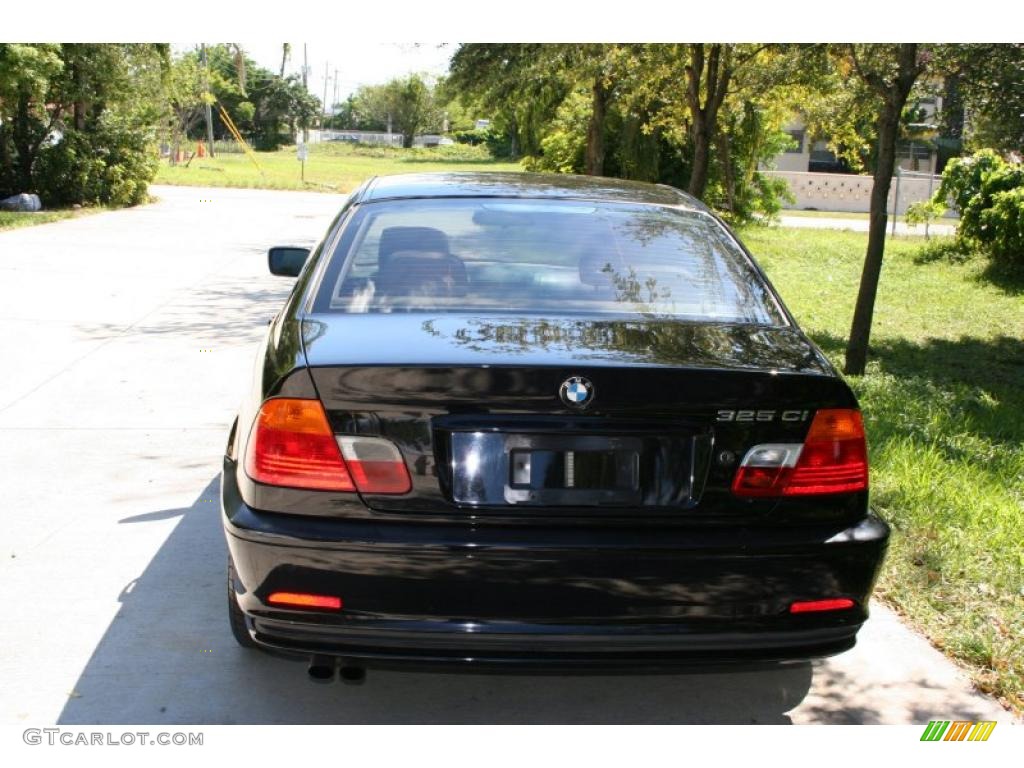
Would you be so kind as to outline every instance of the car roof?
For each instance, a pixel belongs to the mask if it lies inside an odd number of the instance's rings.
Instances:
[[[680,207],[692,210],[707,211],[707,207],[695,198],[671,186],[603,177],[557,174],[490,172],[439,172],[392,175],[373,178],[352,196],[357,203],[416,198],[483,197],[564,199],[651,204]]]

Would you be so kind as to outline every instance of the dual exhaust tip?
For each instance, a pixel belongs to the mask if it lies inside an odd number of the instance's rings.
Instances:
[[[339,661],[336,657],[320,655],[315,655],[310,658],[307,674],[311,682],[322,684],[328,684],[334,681],[336,670],[340,680],[344,683],[352,685],[362,684],[366,678],[366,671],[364,667],[341,663],[339,669]]]

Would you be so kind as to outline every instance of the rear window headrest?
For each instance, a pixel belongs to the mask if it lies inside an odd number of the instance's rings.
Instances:
[[[453,255],[436,251],[396,251],[381,265],[376,277],[377,289],[381,294],[393,296],[419,295],[424,293],[450,297],[465,295],[468,284],[467,272],[463,261]]]
[[[394,253],[402,251],[423,251],[438,252],[444,254],[450,254],[450,247],[447,235],[439,229],[429,227],[407,226],[386,227],[381,233],[378,256],[381,267]]]

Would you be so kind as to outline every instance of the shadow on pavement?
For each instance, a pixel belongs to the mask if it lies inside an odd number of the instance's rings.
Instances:
[[[59,719],[60,724],[263,723],[790,723],[788,713],[806,697],[813,678],[810,663],[759,671],[629,676],[538,676],[428,673],[370,670],[365,686],[315,685],[308,682],[304,664],[238,648],[229,633],[225,610],[225,544],[219,516],[219,478],[212,479],[189,508],[142,511],[119,522],[131,526],[180,516],[180,521],[143,573],[120,592],[121,608],[92,655]]]

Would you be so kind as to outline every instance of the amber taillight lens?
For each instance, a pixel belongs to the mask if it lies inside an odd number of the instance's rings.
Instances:
[[[246,449],[245,470],[250,479],[269,485],[307,489],[355,492],[355,486],[319,400],[276,398],[265,401],[261,407]]]
[[[275,398],[266,401],[261,408],[246,451],[245,472],[255,481],[269,485],[306,489],[398,495],[411,491],[411,478],[401,453],[394,443],[382,437],[355,435],[334,435],[322,405],[318,400]]]

